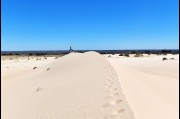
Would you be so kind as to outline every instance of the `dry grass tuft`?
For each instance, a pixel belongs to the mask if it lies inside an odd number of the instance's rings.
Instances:
[[[36,67],[32,68],[34,69],[38,68]]]
[[[135,57],[143,57],[143,54],[138,53],[133,56]]]
[[[125,53],[124,55],[125,57],[129,57],[131,56],[127,53]]]
[[[167,58],[165,56],[162,60],[165,61],[163,60],[167,60]]]
[[[169,60],[176,60],[174,58],[170,58]]]

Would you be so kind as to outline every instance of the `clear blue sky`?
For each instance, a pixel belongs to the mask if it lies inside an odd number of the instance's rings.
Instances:
[[[2,46],[2,50],[65,50],[72,46],[73,48],[82,50],[87,49],[178,49],[179,45],[179,25],[178,0],[2,0],[2,41],[1,39]]]

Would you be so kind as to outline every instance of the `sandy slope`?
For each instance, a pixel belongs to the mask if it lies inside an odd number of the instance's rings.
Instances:
[[[17,76],[24,73],[29,72],[31,72],[33,68],[34,67],[38,67],[38,68],[43,66],[51,62],[55,61],[55,57],[47,57],[47,59],[44,59],[43,57],[38,57],[38,59],[42,58],[41,59],[42,60],[37,60],[36,61],[37,57],[25,57],[15,56],[17,57],[13,57],[12,60],[8,60],[11,58],[7,57],[3,57],[1,61],[2,66],[1,67],[2,79],[8,79],[17,75]]]
[[[41,65],[34,64],[38,61],[29,61],[32,63],[25,63],[25,67],[22,62],[18,64],[15,62],[10,64],[8,63],[3,65],[2,69],[4,74],[1,81],[1,96],[1,100],[2,108],[1,106],[2,119],[134,119],[133,114],[122,92],[121,88],[119,84],[117,75],[112,67],[107,61],[106,59],[97,53],[93,52],[90,52],[81,54],[76,53],[72,53],[56,60],[44,60]],[[14,68],[12,72],[5,68],[8,66],[12,68],[12,64]],[[37,66],[37,69],[33,69],[34,66]],[[26,69],[28,71],[23,71]],[[11,75],[9,77],[6,75]],[[13,73],[13,76],[10,74]]]
[[[179,72],[179,64],[178,55],[174,56],[170,55],[166,56],[155,56],[146,57],[132,58],[134,57],[126,58],[123,57],[115,58],[119,56],[113,56],[110,58],[108,58],[108,60],[116,70],[118,74],[119,80],[122,86],[122,88],[133,111],[136,118],[139,119],[178,119],[179,117]],[[167,57],[168,59],[172,57],[173,57],[177,60],[172,60],[162,61],[162,57]]]

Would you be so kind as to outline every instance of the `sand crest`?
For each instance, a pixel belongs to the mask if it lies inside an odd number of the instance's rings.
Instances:
[[[48,59],[41,66],[31,65],[36,62],[35,60],[30,62],[29,66],[25,72],[19,71],[18,70],[23,69],[14,67],[17,71],[13,71],[14,75],[10,77],[4,76],[1,82],[2,89],[1,93],[2,115],[2,119],[134,119],[133,113],[122,91],[115,71],[105,58],[99,54],[94,52],[89,52],[85,53],[72,53],[58,59],[54,59],[50,63]],[[8,74],[12,74],[9,71]]]

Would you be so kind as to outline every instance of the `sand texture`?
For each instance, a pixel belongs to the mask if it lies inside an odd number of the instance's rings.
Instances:
[[[105,58],[99,54],[95,52],[89,52],[85,53],[72,53],[57,59],[55,58],[50,58],[38,60],[31,59],[27,61],[23,59],[18,61],[1,61],[2,65],[1,69],[3,73],[1,83],[1,94],[1,102],[2,106],[1,109],[2,119],[135,119],[132,111],[121,88],[121,85],[115,70]],[[139,94],[134,96],[140,96]],[[139,103],[137,100],[137,104]]]
[[[179,55],[173,55],[167,54],[169,55],[164,55],[156,56],[158,55],[153,55],[142,57],[118,57],[117,55],[113,56],[110,57],[112,58],[107,58],[109,62],[110,62],[117,72],[122,89],[128,101],[128,102],[132,109],[136,118],[137,119],[178,119],[179,117]],[[162,61],[162,60],[165,56],[168,60]],[[170,58],[174,58],[174,60],[169,60]]]

